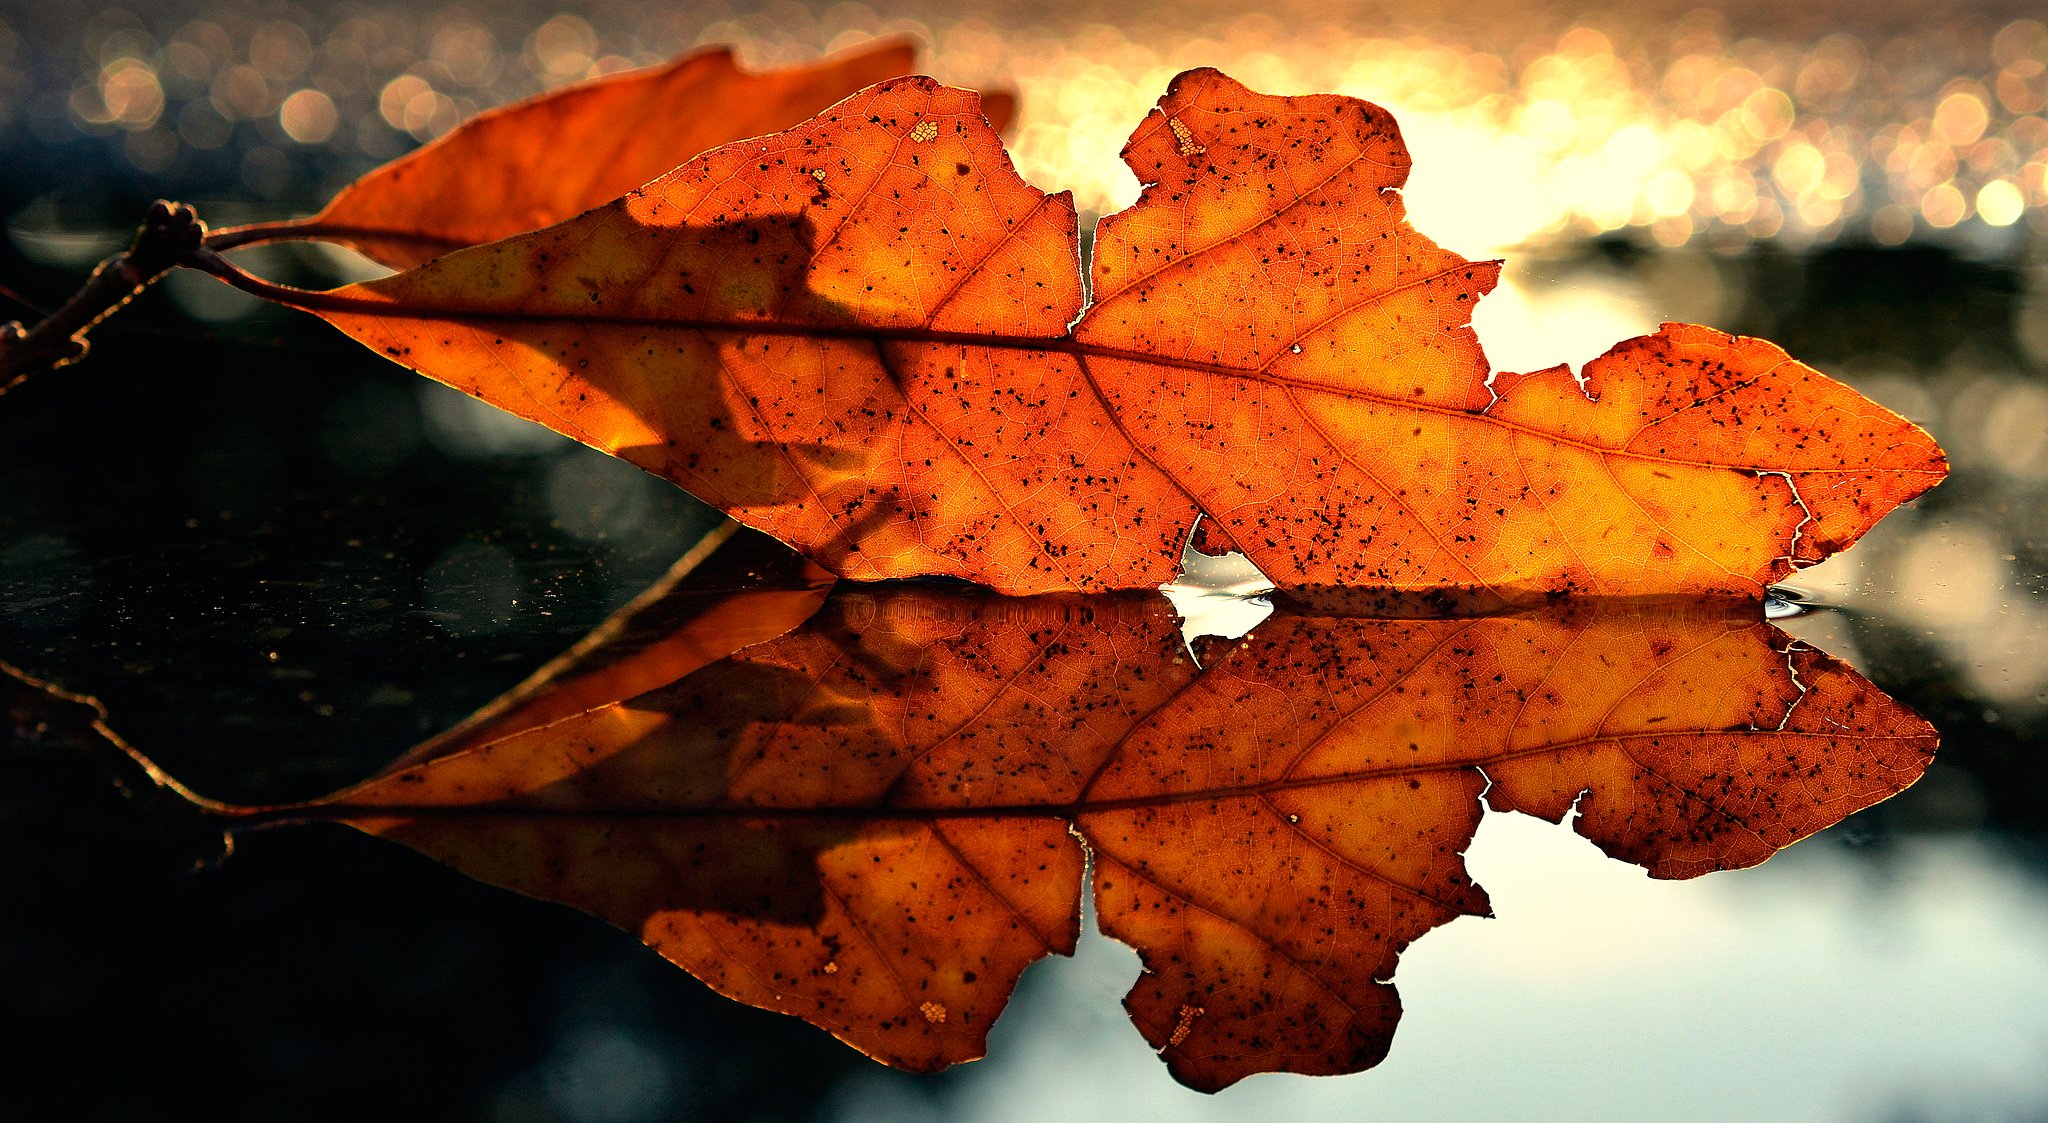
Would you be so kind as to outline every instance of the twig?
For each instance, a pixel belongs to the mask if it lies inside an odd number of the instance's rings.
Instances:
[[[0,394],[12,389],[31,373],[75,363],[87,353],[86,333],[203,245],[206,229],[192,207],[159,199],[153,204],[131,247],[99,264],[84,286],[58,309],[28,329],[15,321],[0,326]]]

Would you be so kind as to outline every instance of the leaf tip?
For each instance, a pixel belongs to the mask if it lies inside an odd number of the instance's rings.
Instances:
[[[1246,87],[1215,67],[1204,66],[1188,69],[1175,76],[1169,83],[1165,94],[1160,101],[1161,106],[1191,90],[1219,87],[1227,91],[1247,91]]]

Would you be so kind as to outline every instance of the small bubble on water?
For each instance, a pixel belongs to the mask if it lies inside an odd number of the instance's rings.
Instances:
[[[1764,615],[1766,620],[1778,620],[1796,617],[1827,607],[1825,603],[1808,591],[1786,585],[1773,585],[1767,589],[1764,604]]]

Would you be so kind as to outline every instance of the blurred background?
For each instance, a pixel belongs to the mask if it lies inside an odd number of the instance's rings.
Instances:
[[[312,212],[343,182],[502,101],[716,42],[758,67],[791,64],[886,33],[917,38],[939,78],[1021,93],[1012,146],[1021,172],[1099,215],[1137,196],[1115,152],[1174,72],[1214,64],[1258,89],[1363,95],[1395,110],[1416,158],[1409,208],[1419,229],[1465,254],[1510,259],[1477,323],[1500,369],[1583,360],[1668,318],[1767,336],[1933,430],[1956,463],[1949,482],[1798,583],[1831,608],[1789,623],[1937,723],[1943,755],[1918,787],[1756,870],[1667,885],[1605,860],[1563,829],[1490,816],[1469,859],[1500,918],[1458,921],[1408,952],[1398,977],[1409,1013],[1386,1065],[1350,1079],[1256,1078],[1214,1100],[1178,1090],[1116,1008],[1136,961],[1108,940],[1030,972],[985,1061],[930,1080],[886,1072],[801,1024],[726,1003],[620,934],[576,914],[474,885],[407,852],[334,827],[265,832],[206,873],[80,759],[19,744],[0,757],[0,852],[9,858],[0,943],[0,1119],[383,1116],[623,1123],[657,1119],[1373,1117],[1699,1118],[2005,1120],[2048,1119],[2048,764],[2041,759],[2048,667],[2048,25],[2023,3],[1493,5],[1429,16],[1406,4],[1188,3],[1130,11],[1097,4],[312,4],[203,0],[97,7],[0,2],[0,320],[59,303],[161,195],[191,201],[215,225]],[[513,683],[646,585],[713,520],[670,486],[388,366],[310,321],[250,301],[204,277],[175,275],[97,333],[89,361],[0,398],[0,658],[107,700],[117,728],[204,794],[245,801],[313,796],[352,781]],[[362,262],[322,248],[250,250],[256,273],[309,285],[360,276]]]

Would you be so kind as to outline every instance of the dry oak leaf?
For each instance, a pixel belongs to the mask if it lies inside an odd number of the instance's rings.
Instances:
[[[659,66],[611,74],[481,114],[434,142],[366,175],[340,192],[321,213],[296,224],[299,235],[346,242],[380,263],[404,269],[457,249],[552,225],[612,200],[717,145],[790,127],[864,86],[914,70],[915,48],[907,42],[889,39],[803,66],[757,74],[742,69],[726,46],[707,49]],[[988,111],[1000,129],[1014,106],[1008,95],[994,95]]]
[[[979,593],[904,586],[840,589],[802,627],[693,670],[667,686],[527,729],[498,728],[455,751],[406,764],[320,802],[258,812],[263,819],[337,819],[404,843],[485,881],[578,907],[622,927],[726,996],[804,1018],[882,1061],[923,1072],[979,1056],[1020,972],[1041,956],[1075,948],[1086,845],[1101,928],[1137,949],[1146,967],[1125,1001],[1134,1021],[1183,1083],[1214,1090],[1255,1072],[1342,1073],[1370,1067],[1386,1054],[1401,1008],[1390,979],[1401,948],[1433,927],[1488,907],[1461,860],[1486,802],[1559,820],[1577,805],[1574,828],[1611,854],[1670,878],[1747,865],[1913,783],[1935,747],[1934,731],[1843,665],[1786,637],[1742,603],[1640,604],[1595,601],[1479,618],[1365,619],[1280,612],[1237,644],[1210,646],[1206,669],[1186,657],[1174,615],[1155,597],[1005,599]],[[685,626],[701,649],[714,611]]]
[[[1511,602],[1558,594],[1761,594],[1764,585],[1853,542],[1886,512],[1942,479],[1946,460],[1926,433],[1763,341],[1680,324],[1620,344],[1583,370],[1491,375],[1468,319],[1500,266],[1462,259],[1409,228],[1399,192],[1410,162],[1392,117],[1354,98],[1261,96],[1210,69],[1180,76],[1122,153],[1146,187],[1138,203],[1098,225],[1085,305],[1071,198],[1023,183],[971,94],[916,77],[882,82],[796,128],[712,151],[610,205],[546,230],[460,252],[401,275],[315,295],[236,278],[238,284],[314,312],[395,361],[649,469],[850,578],[952,575],[1013,593],[1154,587],[1172,578],[1192,525],[1242,549],[1276,584],[1468,591]]]

